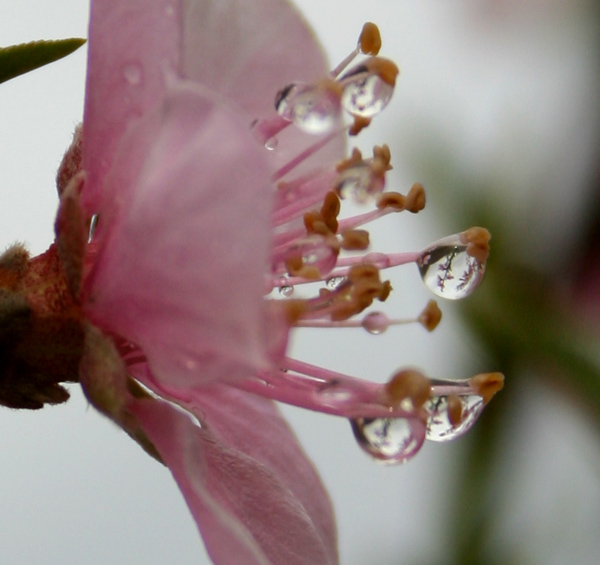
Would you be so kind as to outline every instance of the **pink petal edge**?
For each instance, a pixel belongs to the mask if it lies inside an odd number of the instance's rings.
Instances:
[[[129,407],[171,470],[197,523],[211,557],[217,563],[267,563],[291,565],[299,564],[313,565],[337,563],[336,536],[332,510],[326,493],[314,469],[303,453],[292,433],[270,402],[218,385],[207,390],[202,407],[197,412],[203,427],[197,427],[187,415],[166,402],[135,400]],[[266,425],[269,434],[263,433]],[[224,418],[223,410],[229,413]]]

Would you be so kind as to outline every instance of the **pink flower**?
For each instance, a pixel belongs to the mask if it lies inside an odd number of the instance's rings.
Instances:
[[[384,302],[392,289],[379,272],[394,265],[416,262],[425,283],[438,295],[456,299],[469,294],[480,282],[487,258],[489,233],[478,227],[440,241],[417,253],[345,255],[346,251],[367,251],[369,234],[360,226],[390,212],[417,212],[424,207],[424,188],[415,184],[406,196],[383,191],[391,157],[387,146],[374,148],[372,159],[355,152],[343,161],[344,135],[358,133],[389,102],[398,70],[392,62],[376,56],[381,43],[375,25],[365,25],[356,52],[329,74],[317,43],[295,9],[282,0],[211,1],[185,0],[160,2],[92,0],[84,132],[79,132],[59,171],[60,208],[57,219],[57,244],[47,254],[33,260],[11,288],[24,294],[35,312],[46,312],[47,285],[42,293],[39,278],[67,297],[65,305],[55,308],[60,325],[67,315],[77,329],[78,349],[69,358],[81,360],[78,377],[90,401],[170,468],[190,508],[213,560],[219,563],[337,563],[336,531],[332,508],[321,481],[271,399],[349,418],[359,444],[378,461],[397,463],[412,458],[426,439],[449,440],[467,430],[502,383],[499,374],[482,375],[463,381],[430,380],[414,370],[399,371],[386,385],[377,385],[307,364],[286,356],[288,334],[293,327],[361,326],[374,335],[397,323],[378,310],[356,318],[375,301]],[[339,218],[340,195],[377,206],[359,216]],[[280,299],[270,295],[274,288],[286,296],[302,284],[327,282],[313,297]],[[417,319],[432,330],[441,316],[433,302]],[[345,67],[360,53],[369,57],[348,71]],[[343,126],[343,111],[353,119],[352,127]],[[63,402],[57,395],[37,402]],[[89,242],[87,229],[93,217],[94,230]]]

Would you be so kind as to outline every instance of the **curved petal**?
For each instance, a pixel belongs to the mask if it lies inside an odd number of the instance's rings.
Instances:
[[[168,77],[185,77],[208,88],[248,112],[248,126],[253,118],[264,118],[274,113],[274,95],[289,82],[314,80],[326,73],[326,60],[320,47],[308,26],[294,7],[285,0],[173,0],[150,2],[142,0],[93,0],[91,4],[84,130],[83,166],[88,176],[83,198],[86,209],[91,213],[99,210],[103,197],[102,180],[110,169],[118,146],[129,125],[160,104],[165,94]],[[278,167],[283,164],[314,138],[297,131],[283,133],[280,148],[270,156]],[[340,158],[343,151],[341,139],[320,153],[322,160]]]
[[[180,85],[171,87],[164,105],[129,130],[124,139],[106,183],[114,207],[101,213],[101,238],[97,257],[84,285],[84,301],[88,317],[103,330],[116,333],[139,345],[146,354],[153,371],[158,375],[167,375],[171,385],[189,388],[215,379],[234,378],[267,365],[269,353],[264,342],[264,278],[271,237],[269,219],[271,200],[268,168],[246,125],[229,109],[217,103],[197,88]]]
[[[163,2],[149,2],[145,0],[127,0],[116,2],[112,0],[92,0],[90,17],[87,78],[83,136],[84,140],[83,167],[88,175],[84,195],[84,204],[88,211],[96,212],[101,204],[102,180],[110,169],[118,145],[130,122],[142,116],[162,102],[166,90],[165,77],[176,72],[179,67],[181,44],[181,27],[176,12],[180,10],[179,3],[174,3],[168,10]]]
[[[303,453],[289,429],[270,402],[227,390],[225,386],[215,386],[204,398],[202,428],[195,426],[187,415],[163,402],[135,401],[129,407],[171,470],[194,516],[212,559],[217,563],[266,563],[292,565],[308,564],[313,565],[337,563],[335,528],[328,498],[312,466]],[[228,407],[214,411],[210,408],[221,406],[226,402]]]

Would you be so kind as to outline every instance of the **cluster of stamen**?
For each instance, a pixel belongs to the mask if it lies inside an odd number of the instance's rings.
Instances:
[[[293,170],[336,137],[348,133],[355,136],[390,100],[398,73],[395,63],[377,56],[382,42],[376,25],[365,24],[355,50],[325,78],[313,84],[293,83],[283,88],[274,99],[278,117],[253,123],[256,138],[274,150],[273,136],[290,124],[320,136],[315,143],[275,173],[274,246],[267,288],[279,291],[278,305],[287,310],[287,321],[294,327],[341,328],[361,327],[371,334],[381,334],[393,325],[417,322],[431,332],[441,321],[441,310],[433,299],[415,318],[390,320],[383,311],[366,311],[376,302],[384,303],[393,289],[389,280],[381,279],[384,269],[415,263],[426,286],[443,298],[458,299],[469,295],[481,283],[489,250],[489,232],[476,227],[438,241],[421,251],[387,254],[369,251],[370,237],[364,226],[388,214],[406,211],[418,214],[426,205],[424,186],[416,182],[405,194],[386,191],[386,173],[392,168],[389,146],[374,146],[372,156],[366,158],[355,148],[346,160],[293,177]],[[502,377],[496,373],[481,375],[462,381],[431,380],[414,370],[400,371],[385,385],[370,383],[286,357],[279,370],[265,371],[240,387],[293,404],[348,417],[360,445],[375,458],[390,462],[402,462],[415,454],[425,438],[443,441],[460,435],[472,425],[486,403],[502,386]],[[340,217],[341,199],[372,207],[369,211],[348,217]],[[304,285],[318,285],[316,296],[297,298],[294,288]],[[354,121],[348,126],[340,126],[340,110],[345,109]],[[360,53],[369,56],[355,67],[344,70]]]

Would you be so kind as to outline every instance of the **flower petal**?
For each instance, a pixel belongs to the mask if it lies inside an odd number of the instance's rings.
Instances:
[[[337,563],[335,526],[329,499],[314,469],[303,453],[295,438],[271,402],[218,385],[202,392],[202,428],[195,426],[187,415],[167,404],[153,401],[136,401],[130,408],[172,472],[181,489],[205,541],[210,556],[217,563],[240,563],[309,564],[313,565]]]
[[[103,179],[110,170],[116,150],[129,125],[162,103],[168,78],[185,77],[208,88],[246,111],[250,122],[273,114],[275,94],[289,82],[315,80],[326,73],[326,60],[320,46],[306,23],[294,7],[285,0],[178,0],[163,2],[149,2],[142,0],[93,0],[91,4],[84,130],[84,146],[83,167],[88,175],[83,198],[85,207],[91,214],[101,207],[103,196]],[[283,165],[313,138],[301,132],[282,132],[280,148],[270,156],[277,166]],[[340,139],[320,153],[322,162],[341,157],[344,145]]]
[[[85,281],[84,302],[90,319],[103,330],[115,333],[139,345],[144,351],[155,374],[165,376],[170,384],[187,388],[213,380],[243,376],[268,364],[265,340],[264,279],[271,238],[269,218],[272,203],[268,168],[263,160],[264,151],[255,144],[246,124],[228,108],[216,102],[195,86],[178,84],[171,87],[164,105],[129,130],[124,139],[105,184],[114,206],[101,213],[99,250],[92,270]]]
[[[83,167],[87,173],[87,181],[84,193],[84,204],[88,210],[95,211],[100,207],[102,180],[110,169],[116,149],[130,122],[138,118],[161,103],[165,92],[165,77],[176,72],[179,67],[180,53],[180,20],[175,12],[179,7],[179,3],[173,3],[172,16],[168,16],[163,2],[148,2],[144,0],[130,0],[115,2],[111,0],[93,0],[91,4],[85,110],[84,115],[84,140]]]

